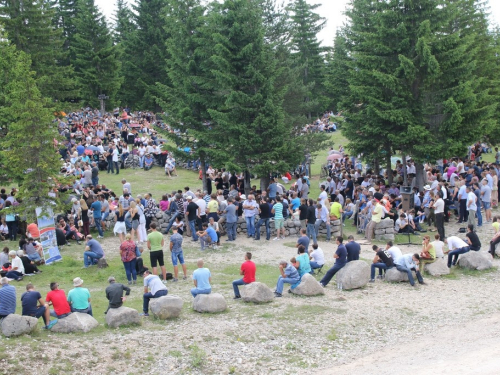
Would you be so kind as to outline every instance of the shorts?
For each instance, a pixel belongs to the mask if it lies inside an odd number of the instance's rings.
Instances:
[[[171,253],[171,257],[173,265],[173,266],[177,266],[178,265],[178,261],[182,266],[184,263],[183,253],[182,251],[180,252],[173,252]]]
[[[150,257],[151,267],[157,267],[157,265],[162,266],[164,266],[164,257],[163,250],[156,250],[158,251],[154,251],[150,252]]]
[[[122,222],[118,221],[115,223],[114,230],[113,230],[116,236],[117,232],[119,234],[125,234],[127,233],[126,229],[126,225],[125,222]]]
[[[491,202],[482,202],[482,204],[485,210],[490,209],[491,207]]]
[[[34,317],[39,318],[43,316],[46,310],[46,307],[44,306],[42,306],[37,308],[34,314],[28,315]]]
[[[133,229],[136,230],[138,229],[139,225],[139,220],[133,220],[131,224]]]
[[[275,219],[274,224],[275,222],[275,229],[279,229],[284,228],[284,219]]]

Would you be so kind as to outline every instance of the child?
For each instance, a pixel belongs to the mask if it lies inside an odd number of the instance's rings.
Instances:
[[[172,227],[176,228],[178,233],[182,236],[183,234],[183,228],[184,224],[180,216],[177,216],[174,223],[172,223]]]

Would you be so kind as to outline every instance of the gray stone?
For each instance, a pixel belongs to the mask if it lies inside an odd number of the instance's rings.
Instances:
[[[10,314],[2,320],[1,325],[2,334],[8,337],[13,337],[32,333],[36,328],[38,323],[38,319],[33,317],[17,315],[18,314]]]
[[[211,293],[209,294],[200,294],[195,297],[193,301],[193,309],[198,312],[203,313],[217,313],[225,311],[227,308],[227,303],[224,297],[219,293]]]
[[[163,217],[163,212],[160,211],[156,213],[155,217],[158,219],[162,219]]]
[[[486,252],[482,251],[470,251],[466,253],[459,256],[458,265],[462,267],[474,270],[480,270],[478,271],[489,269],[492,267],[492,258],[490,254]]]
[[[89,315],[85,313],[81,313],[75,312],[64,318],[58,320],[58,321],[51,329],[51,331],[61,333],[87,332],[97,327],[99,324],[96,319]]]
[[[390,241],[388,240],[394,241],[395,239],[395,235],[393,234],[382,234],[380,235],[375,235],[375,239],[377,240],[386,241]]]
[[[426,268],[424,270],[432,276],[437,276],[446,275],[450,273],[450,269],[447,266],[447,265],[446,261],[442,258],[437,258],[433,263],[425,264],[424,268]]]
[[[392,219],[388,218],[381,220],[380,223],[379,223],[375,225],[375,229],[383,229],[387,228],[394,227],[394,222]]]
[[[331,226],[339,226],[341,225],[341,221],[340,220],[336,220],[331,222]]]
[[[285,222],[285,226],[289,228],[294,228],[295,226],[294,222],[290,220],[288,220]]]
[[[107,268],[108,266],[107,262],[105,258],[101,258],[98,260],[97,267],[98,268],[102,269],[103,268]]]
[[[361,260],[356,260],[347,263],[337,274],[337,284],[342,284],[342,289],[348,290],[353,289],[361,288],[365,286],[369,282],[370,272],[370,266],[365,262]]]
[[[183,304],[183,300],[179,297],[174,295],[170,296],[166,295],[168,296],[164,296],[150,300],[149,307],[152,314],[157,318],[162,320],[174,318],[178,318],[182,310]]]
[[[118,308],[113,308],[109,309],[106,315],[105,319],[108,327],[113,328],[126,325],[141,325],[141,320],[138,311],[134,309],[127,307],[122,306]]]
[[[392,268],[387,270],[386,273],[385,280],[388,282],[400,282],[409,281],[408,276],[406,272],[401,272],[396,269],[396,266]]]
[[[382,235],[386,233],[386,230],[384,229],[377,229],[374,231],[375,235]]]
[[[243,223],[239,225],[241,229],[247,229],[247,224],[245,223]]]
[[[388,234],[394,234],[396,233],[394,229],[395,228],[386,228],[385,233]]]
[[[247,223],[246,222],[245,218],[241,217],[240,217],[237,219],[237,223],[239,224],[243,223]]]
[[[299,220],[294,220],[296,221],[293,221],[295,227],[301,227],[301,224]]]
[[[274,294],[268,286],[260,282],[253,282],[241,288],[241,296],[243,301],[247,302],[262,303],[266,303],[272,301],[274,298]]]
[[[297,229],[293,228],[291,228],[288,230],[290,235],[293,235],[298,233]]]
[[[325,295],[325,290],[313,276],[309,274],[306,274],[302,276],[300,284],[294,289],[292,289],[292,293],[294,294],[308,296]]]

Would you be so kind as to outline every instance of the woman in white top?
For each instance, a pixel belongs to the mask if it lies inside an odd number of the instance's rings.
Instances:
[[[142,144],[138,149],[139,161],[139,165],[141,169],[144,167],[144,162],[146,151],[146,147]]]
[[[140,203],[140,199],[138,198],[136,199],[138,214],[139,212],[139,226],[137,231],[138,239],[139,242],[145,242],[147,241],[146,220],[144,213],[144,207]]]

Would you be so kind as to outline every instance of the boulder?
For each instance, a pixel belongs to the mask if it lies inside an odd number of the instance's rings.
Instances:
[[[64,318],[58,320],[58,321],[51,329],[51,331],[61,333],[87,332],[97,327],[99,324],[97,320],[88,314],[84,313],[75,312]]]
[[[33,317],[17,315],[18,314],[11,314],[2,319],[1,326],[2,334],[8,337],[13,337],[32,333],[36,328],[38,323],[38,319]]]
[[[398,271],[395,266],[394,267],[387,270],[385,276],[385,280],[388,282],[398,282],[409,281],[407,273]]]
[[[182,310],[183,305],[183,301],[180,297],[172,295],[172,296],[166,295],[168,296],[164,296],[150,300],[149,307],[150,311],[156,318],[164,320],[166,319],[177,318],[179,317]]]
[[[442,258],[437,258],[433,263],[425,264],[424,269],[428,273],[432,276],[437,276],[446,275],[450,273],[450,269],[447,266],[447,265],[446,261]]]
[[[270,288],[266,285],[260,282],[253,282],[241,288],[241,296],[243,301],[247,302],[262,303],[266,303],[272,301],[274,298],[274,294]]]
[[[157,219],[162,219],[163,217],[163,213],[162,211],[158,211],[155,216]]]
[[[480,270],[478,271],[489,269],[492,267],[492,259],[491,255],[486,252],[478,251],[470,251],[466,253],[459,256],[458,265],[462,267],[474,270]]]
[[[347,290],[361,288],[365,286],[369,282],[370,274],[370,266],[364,261],[360,260],[356,260],[347,263],[341,270],[337,272],[337,285],[341,284],[343,289]]]
[[[375,225],[375,229],[382,229],[394,227],[394,221],[392,220],[393,219],[387,218],[382,220],[377,224]]]
[[[383,234],[379,235],[375,235],[375,239],[385,241],[394,241],[395,239],[395,235],[393,234]]]
[[[97,263],[97,268],[107,268],[108,266],[107,262],[105,258],[100,258]]]
[[[300,283],[295,289],[291,289],[293,294],[308,296],[325,295],[325,290],[319,283],[311,274],[304,274],[301,279]]]
[[[193,309],[198,312],[203,313],[217,313],[225,311],[227,308],[227,303],[224,297],[219,293],[212,293],[210,294],[200,294],[195,297],[193,301]]]
[[[375,229],[374,233],[376,234],[374,235],[382,235],[386,233],[386,230],[384,229]]]
[[[290,220],[286,222],[285,225],[286,227],[290,228],[294,228],[295,226],[294,222]]]
[[[297,229],[293,228],[291,228],[288,230],[290,235],[293,235],[298,233]]]
[[[127,307],[122,306],[118,308],[112,308],[108,310],[105,320],[108,327],[113,328],[126,325],[141,325],[141,320],[138,311],[134,309]]]
[[[331,226],[339,226],[341,225],[341,221],[339,220],[334,220],[336,221],[331,221]]]

